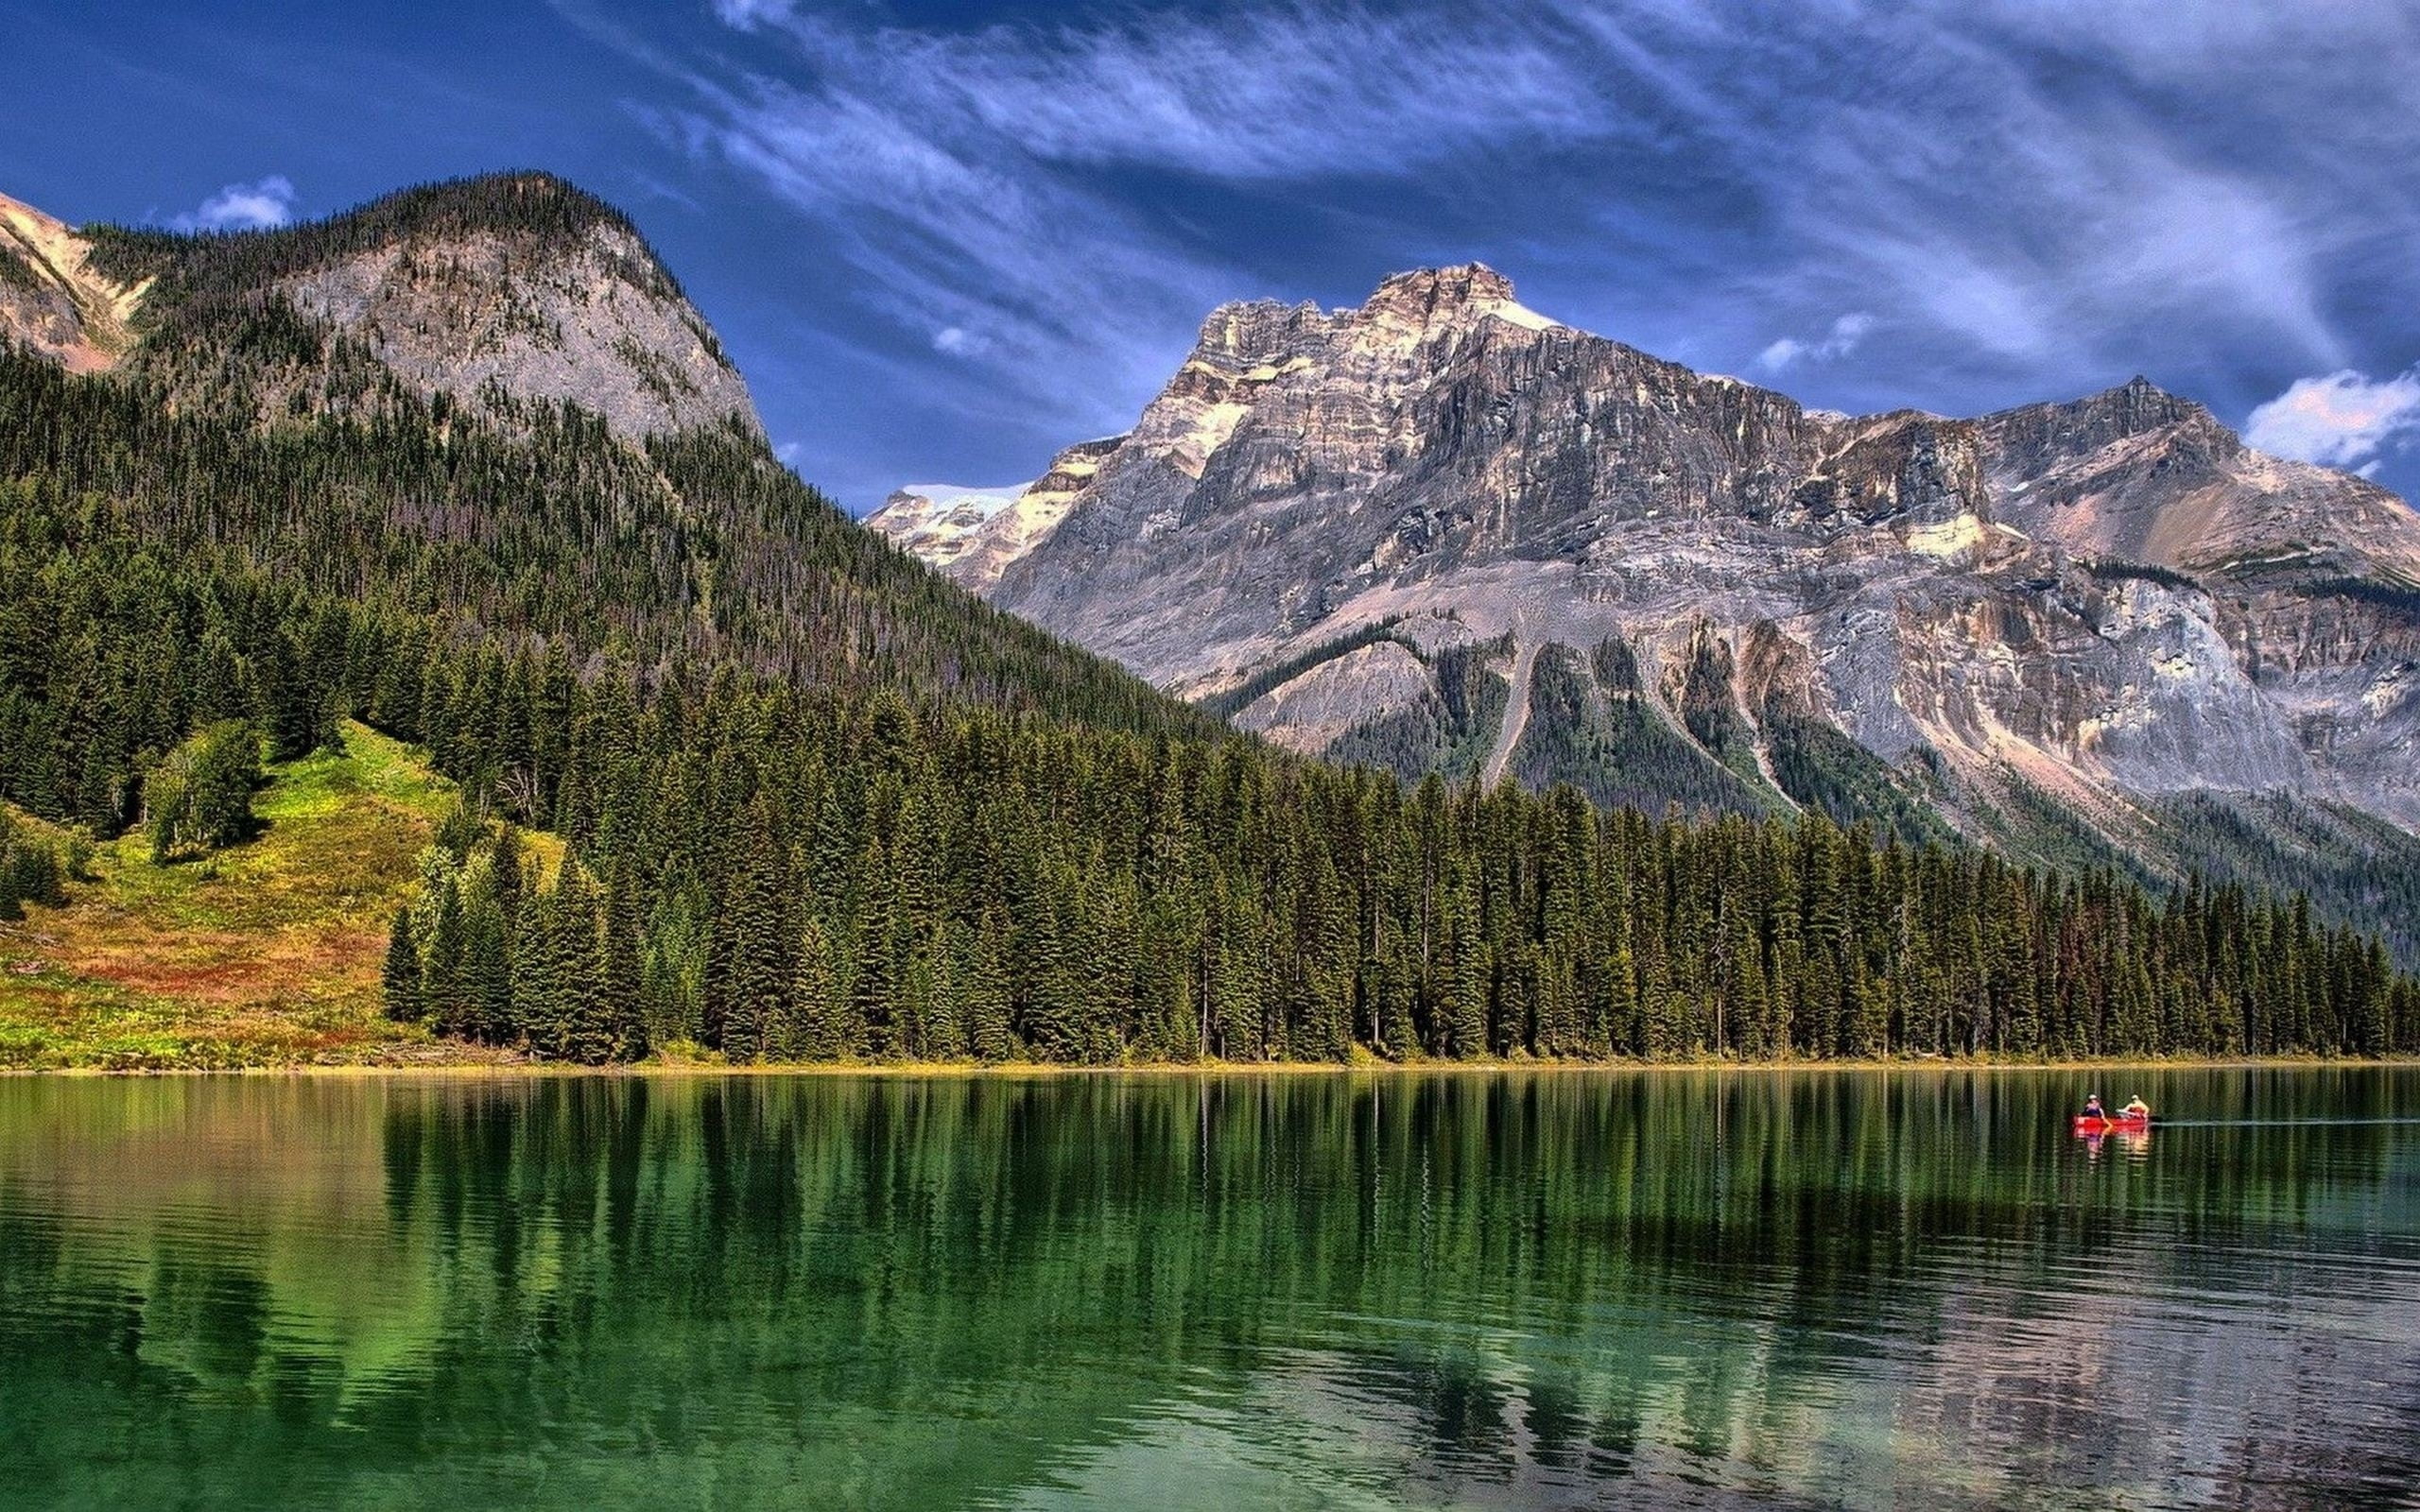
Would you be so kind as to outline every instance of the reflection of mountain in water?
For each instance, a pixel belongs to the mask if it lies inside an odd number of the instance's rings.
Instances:
[[[1498,1077],[23,1083],[0,1089],[0,1462],[43,1503],[496,1500],[549,1505],[806,1500],[836,1505],[1271,1501],[1564,1503],[1622,1498],[2025,1503],[2085,1486],[2155,1500],[2383,1504],[2420,1477],[2420,1358],[2409,1320],[2420,1291],[2420,1198],[2393,1176],[2420,1136],[2412,1126],[2177,1129],[2141,1161],[2087,1162],[2065,1134],[2070,1075],[1709,1076],[1662,1073]],[[2316,1071],[2145,1076],[2154,1104],[2268,1118],[2408,1111],[2420,1074]]]

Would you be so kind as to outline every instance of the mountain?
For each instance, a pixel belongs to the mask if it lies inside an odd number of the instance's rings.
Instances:
[[[1055,528],[1092,480],[1103,457],[1117,448],[1123,437],[1078,443],[1060,454],[1039,480],[1009,488],[977,489],[941,485],[909,486],[894,491],[866,523],[874,529],[972,591],[981,593],[995,586],[1003,570]]]
[[[245,1044],[378,1046],[564,1059],[1165,1060],[2338,1051],[2387,1054],[2420,1044],[2420,993],[2376,940],[2239,885],[2160,900],[2115,874],[2042,875],[1964,847],[1919,849],[1814,818],[1692,823],[1595,810],[1571,793],[1418,783],[1282,752],[956,586],[840,513],[774,460],[707,326],[617,213],[561,180],[519,173],[409,190],[313,226],[205,238],[22,220],[0,374],[0,1064],[186,1064],[246,1059]],[[1480,328],[1556,335],[1472,276],[1461,292],[1406,290],[1389,339],[1359,354],[1315,312],[1236,317],[1230,346],[1280,347],[1254,320],[1324,352],[1206,365],[1133,438],[1073,449],[1013,499],[919,492],[896,515],[974,538],[958,570],[1031,593],[1034,565],[1086,535],[1153,435],[1175,475],[1215,474],[1264,399],[1326,360],[1415,389],[1420,336],[1449,296],[1485,306]],[[1606,761],[1566,739],[1599,688],[1661,687],[1669,674],[1609,637],[1574,661],[1528,626],[1498,646],[1439,613],[1366,622],[1352,655],[1396,660],[1407,708],[1429,699],[1470,762]],[[1675,706],[1711,805],[1810,764],[1862,802],[1897,793],[1824,745],[1806,657],[1700,632]],[[1844,505],[1775,497],[1774,544],[1930,475],[1878,463],[1884,440],[1834,470]],[[1950,507],[1910,502],[1940,554],[1998,538]],[[1438,555],[1470,533],[1447,514],[1387,550]],[[1367,739],[1366,691],[1342,679],[1329,718]],[[1309,712],[1283,663],[1252,675]],[[1753,726],[1723,689],[1767,688]],[[1730,467],[1717,447],[1689,441],[1690,466]],[[1520,665],[1517,706],[1491,666]],[[1407,768],[1427,731],[1393,735]]]
[[[2254,453],[2203,407],[2137,380],[2085,399],[1960,421],[1909,411],[1846,418],[1731,378],[1702,374],[1528,311],[1500,273],[1477,265],[1392,276],[1355,310],[1256,301],[1221,307],[1131,434],[1087,452],[1094,470],[1017,551],[975,522],[970,550],[939,524],[899,539],[999,604],[1295,748],[1396,767],[1579,785],[1602,800],[1871,819],[1911,835],[1955,830],[2032,859],[2121,859],[2147,873],[2342,870],[2383,846],[2398,866],[2420,858],[2408,832],[2420,821],[2420,517],[2364,479]],[[2370,882],[2340,876],[2342,913],[2387,902]]]
[[[1210,728],[1123,672],[962,594],[860,527],[772,458],[746,390],[714,333],[624,215],[577,187],[542,174],[513,173],[411,188],[323,221],[271,231],[192,236],[103,226],[75,230],[26,210],[7,220],[40,256],[41,284],[8,302],[0,348],[0,475],[124,498],[129,532],[166,548],[233,550],[246,567],[473,630],[546,637],[656,671],[724,662],[842,687],[896,687],[1148,728]]]

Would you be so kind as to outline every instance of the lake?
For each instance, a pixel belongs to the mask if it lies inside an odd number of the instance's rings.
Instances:
[[[2420,1069],[2145,1072],[1579,1072],[1263,1075],[0,1078],[0,1501],[11,1506],[1305,1507],[1623,1505],[2411,1506],[2420,1495]],[[2068,1113],[2093,1091],[2145,1094],[2173,1125],[2093,1145],[2070,1135]]]

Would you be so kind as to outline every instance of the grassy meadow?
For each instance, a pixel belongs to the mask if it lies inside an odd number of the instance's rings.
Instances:
[[[388,1022],[380,1009],[379,972],[390,918],[412,887],[415,859],[455,800],[454,784],[430,771],[413,749],[357,724],[345,726],[344,748],[269,767],[253,804],[261,828],[251,841],[200,859],[156,866],[141,828],[95,847],[84,879],[69,881],[65,907],[28,906],[23,922],[0,922],[0,1069],[207,1069],[304,1063],[415,1064],[494,1058],[494,1052],[436,1040],[418,1028]],[[21,825],[63,846],[65,833],[18,814]],[[550,838],[531,835],[533,860],[552,865]]]

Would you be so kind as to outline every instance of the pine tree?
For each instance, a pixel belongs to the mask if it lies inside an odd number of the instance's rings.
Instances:
[[[719,1047],[735,1060],[763,1059],[792,1020],[789,997],[797,964],[789,955],[792,938],[785,862],[769,806],[760,800],[750,805],[742,819],[729,893],[714,925],[714,961],[719,966],[710,983],[710,1030]]]
[[[550,1046],[560,1032],[549,976],[552,961],[542,950],[526,965],[537,981],[526,991],[527,1013],[516,1000],[515,968],[510,944],[514,928],[490,892],[475,886],[463,906],[458,1006],[464,1017],[458,1031],[474,1040],[501,1044],[529,1040]]]
[[[963,935],[963,951],[958,974],[964,983],[963,994],[971,1050],[978,1060],[995,1064],[1014,1057],[1018,1049],[1012,1033],[1010,975],[1002,957],[1002,943],[1010,934],[1005,919],[994,911],[987,913],[978,926]]]
[[[410,909],[398,909],[391,926],[389,942],[382,970],[382,994],[387,1017],[401,1022],[417,1022],[424,1012],[422,975],[422,962],[413,929]]]
[[[1466,871],[1450,881],[1444,901],[1442,929],[1444,939],[1443,965],[1444,1020],[1447,1026],[1446,1053],[1459,1059],[1483,1058],[1489,1052],[1488,1004],[1491,969],[1481,933],[1481,920],[1473,885]]]
[[[464,983],[465,930],[458,888],[452,875],[444,875],[431,885],[438,895],[426,941],[424,1003],[440,1033],[468,1038],[475,1037],[471,999]]]
[[[558,980],[556,986],[562,1031],[559,1053],[562,1058],[579,1064],[601,1065],[628,1052],[617,1035],[614,1013],[605,992],[601,899],[586,870],[568,859],[550,899],[552,950]]]
[[[810,916],[804,928],[795,971],[791,1002],[792,1026],[789,1038],[796,1054],[814,1060],[838,1060],[853,1053],[857,1040],[847,1005],[847,986],[841,979],[832,941],[820,921]]]

